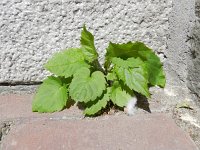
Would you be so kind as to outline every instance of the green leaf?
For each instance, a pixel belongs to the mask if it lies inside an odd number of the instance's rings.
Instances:
[[[106,107],[107,103],[110,99],[109,98],[109,92],[105,93],[101,99],[98,98],[97,100],[90,102],[93,104],[89,104],[91,105],[84,110],[84,114],[89,115],[93,115],[100,111],[101,109]]]
[[[137,58],[129,58],[126,60],[124,60],[120,58],[114,58],[113,57],[112,62],[114,65],[114,71],[117,75],[119,79],[123,81],[129,88],[135,91],[148,97],[150,96],[148,89],[148,74],[147,69],[145,64],[141,59]]]
[[[91,62],[97,59],[98,58],[98,54],[95,47],[94,42],[94,37],[86,28],[84,24],[83,29],[81,33],[81,48],[86,58],[89,62]]]
[[[128,68],[132,68],[141,67],[145,65],[143,61],[139,58],[135,58],[131,57],[133,58],[129,58],[126,60],[122,60],[124,59],[113,57],[115,58],[111,58],[113,59],[111,60],[113,64],[117,66],[118,67]]]
[[[146,64],[148,71],[149,77],[149,81],[151,84],[152,85],[157,85],[163,87],[165,86],[166,82],[165,75],[162,67],[161,66],[157,66],[156,67],[157,63],[152,61],[151,63],[151,61],[147,61]]]
[[[106,79],[109,80],[116,80],[117,78],[116,74],[113,72],[111,72],[107,74]]]
[[[66,85],[63,85],[61,79],[57,77],[49,76],[51,77],[49,77],[43,81],[43,83],[39,88],[36,95],[35,96],[32,105],[32,111],[43,112],[53,112],[62,110],[66,104],[68,97]]]
[[[143,45],[143,43],[137,42],[134,43],[130,42],[121,44],[117,44],[110,42],[108,48],[107,47],[106,51],[107,49],[106,58],[109,60],[114,57],[118,57],[123,59],[127,59],[128,58],[137,56],[137,52],[139,47],[141,46],[139,45]]]
[[[121,88],[119,83],[117,82],[115,82],[111,88],[111,92],[110,97],[113,103],[118,106],[121,107],[122,107],[126,106],[128,102],[131,98],[131,95]]]
[[[149,81],[151,85],[157,85],[163,87],[164,87],[166,82],[165,75],[163,70],[162,63],[161,63],[159,58],[152,52],[139,52],[140,55],[144,57],[145,57],[146,61],[145,62],[149,76]]]
[[[81,50],[77,48],[72,48],[67,50],[66,50],[55,54],[47,63],[45,66],[46,69],[58,76],[65,76],[67,78],[71,76],[78,70],[83,67],[85,67],[89,68],[89,66],[84,60],[84,56]]]
[[[89,101],[94,101],[96,98],[101,96],[106,87],[105,85],[106,83],[103,73],[99,71],[95,71],[90,77],[90,70],[86,68],[82,68],[75,74],[73,79],[69,87],[69,92],[72,99],[79,102],[83,102],[87,103]]]
[[[132,57],[136,58],[140,57],[139,58],[146,63],[147,70],[149,75],[149,79],[148,79],[151,85],[158,85],[162,87],[164,87],[166,82],[165,75],[163,71],[162,64],[160,61],[159,57],[155,55],[155,53],[143,43],[139,42],[127,42],[129,43],[121,44],[110,43],[107,49],[106,57],[105,68],[107,69],[110,67],[111,61],[114,57],[117,57],[125,60]]]
[[[119,79],[123,81],[124,83],[125,84],[131,89],[141,94],[147,96],[145,97],[150,97],[149,91],[148,88],[148,78],[147,74],[145,70],[146,69],[142,67],[134,68],[129,68],[117,67],[114,69]]]
[[[123,59],[127,59],[128,58],[133,57],[137,58],[138,56],[138,51],[151,51],[148,47],[144,46],[146,45],[140,42],[136,42],[134,43],[130,42],[121,44],[117,44],[110,42],[108,48],[105,50],[107,50],[106,57],[105,68],[109,68],[109,67],[111,63],[112,62],[110,62],[113,57],[118,57]]]

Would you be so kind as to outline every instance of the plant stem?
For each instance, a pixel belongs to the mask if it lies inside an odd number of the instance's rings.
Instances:
[[[106,73],[106,72],[100,64],[97,58],[96,60],[94,60],[93,64],[96,69],[104,73],[105,75]]]

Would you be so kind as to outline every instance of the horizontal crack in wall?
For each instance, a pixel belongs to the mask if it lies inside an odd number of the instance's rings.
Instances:
[[[39,85],[43,82],[2,82],[1,84],[0,82],[0,86],[14,86],[23,85],[28,86],[31,85],[29,86],[34,85]]]

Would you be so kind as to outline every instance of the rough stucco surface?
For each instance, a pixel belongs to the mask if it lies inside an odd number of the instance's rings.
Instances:
[[[190,64],[188,78],[188,85],[193,94],[195,94],[199,99],[200,97],[200,0],[196,0],[196,6],[195,10],[196,16],[196,21],[192,31],[192,41],[191,54],[192,58],[191,61],[192,63]],[[200,105],[200,100],[199,103]]]
[[[0,83],[27,82],[37,82],[42,80],[49,73],[43,70],[43,65],[52,54],[60,50],[71,47],[78,47],[79,43],[80,33],[82,25],[85,23],[90,30],[94,35],[96,40],[96,44],[100,54],[100,58],[103,62],[103,55],[107,46],[109,41],[118,42],[125,42],[139,40],[144,42],[158,53],[162,60],[164,61],[165,53],[167,49],[167,41],[169,25],[169,15],[171,11],[172,4],[172,0],[126,0],[122,1],[118,0],[95,0],[93,1],[85,0],[6,0],[1,0],[0,3]]]

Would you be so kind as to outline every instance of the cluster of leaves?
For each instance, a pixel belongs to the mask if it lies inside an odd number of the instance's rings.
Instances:
[[[57,53],[45,64],[45,68],[49,71],[54,74],[43,81],[43,83],[39,88],[34,98],[32,106],[32,111],[43,112],[52,112],[59,111],[65,108],[66,105],[71,98],[73,101],[84,103],[85,108],[84,113],[86,115],[94,115],[111,103],[119,107],[124,107],[135,93],[138,93],[148,98],[150,97],[149,86],[157,85],[161,87],[165,87],[165,77],[160,59],[156,56],[154,52],[144,44],[140,42],[130,42],[123,44],[117,44],[110,42],[106,50],[106,53],[104,67],[102,67],[98,61],[98,54],[95,47],[93,35],[84,26],[81,35],[81,48],[71,48]]]

